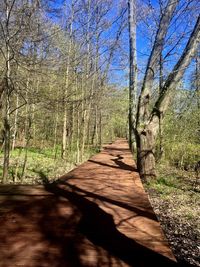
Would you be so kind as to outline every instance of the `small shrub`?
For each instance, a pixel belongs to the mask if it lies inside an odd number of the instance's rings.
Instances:
[[[200,146],[199,144],[187,143],[166,143],[165,146],[165,161],[166,159],[169,163],[170,164],[176,167],[181,168],[186,170],[190,170],[194,169],[195,166],[200,157]]]

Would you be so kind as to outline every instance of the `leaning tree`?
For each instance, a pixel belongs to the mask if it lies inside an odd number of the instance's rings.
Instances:
[[[157,71],[158,71],[160,62],[160,56],[165,47],[166,37],[170,28],[170,24],[180,1],[178,0],[169,0],[164,11],[161,15],[151,52],[148,60],[137,105],[136,118],[135,122],[131,126],[133,129],[135,136],[137,148],[137,161],[138,169],[142,178],[146,179],[156,177],[155,164],[155,155],[156,139],[159,133],[159,126],[163,119],[170,104],[175,89],[179,83],[191,61],[197,49],[199,43],[200,17],[198,17],[194,28],[182,53],[177,62],[163,83],[161,88],[159,88],[159,93],[156,100],[152,106],[152,90]],[[134,0],[129,0],[129,7],[131,7],[131,3]],[[133,12],[134,10],[130,8],[129,12]]]

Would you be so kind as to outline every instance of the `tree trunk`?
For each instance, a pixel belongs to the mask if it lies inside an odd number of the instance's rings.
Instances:
[[[72,103],[71,110],[71,123],[70,138],[70,144],[69,146],[71,152],[73,149],[74,139],[75,123],[75,116],[74,103]]]
[[[162,159],[164,147],[163,146],[163,131],[162,118],[160,118],[159,121],[159,143],[157,159],[159,162]],[[159,75],[159,93],[160,95],[162,91],[163,81],[163,61],[162,52],[161,50],[160,58]]]
[[[85,149],[86,133],[86,128],[87,124],[86,120],[87,116],[87,110],[83,110],[82,113],[83,111],[82,122],[82,129],[83,129],[82,133],[82,137],[81,152],[81,161],[83,161],[84,153]]]
[[[71,59],[70,60],[71,55],[72,45],[73,43],[72,38],[73,30],[74,12],[74,1],[72,1],[71,6],[71,17],[69,27],[70,25],[70,32],[69,36],[70,40],[69,41],[68,54],[66,71],[65,86],[64,90],[63,103],[63,125],[62,144],[62,148],[61,155],[62,159],[65,159],[66,155],[67,139],[67,95],[69,87],[69,75]]]
[[[97,132],[98,128],[98,123],[97,125],[98,121],[98,108],[96,104],[95,109],[95,114],[94,123],[92,137],[92,142],[91,142],[93,146],[97,146],[98,142],[98,130]]]
[[[17,131],[17,124],[18,116],[18,112],[19,98],[17,93],[16,100],[16,107],[14,121],[14,129],[13,133],[12,148],[12,152],[15,148],[15,146]]]
[[[136,48],[136,5],[135,0],[130,0],[128,1],[129,11],[129,47],[130,45],[129,52],[129,65],[130,63],[129,70],[129,145],[132,152],[134,149],[134,129],[135,125],[136,107],[136,103],[137,83],[137,69]]]
[[[31,104],[29,100],[29,92],[30,92],[32,88],[29,88],[30,84],[30,79],[29,76],[27,80],[26,93],[26,101],[27,103],[26,108],[26,112],[25,129],[25,135],[23,151],[25,152],[23,166],[22,165],[22,170],[20,178],[20,179],[22,183],[26,172],[28,157],[28,149],[31,138],[31,134],[32,118],[32,111]]]
[[[196,61],[195,76],[195,89],[197,97],[197,106],[199,110],[200,108],[200,44],[197,50]],[[199,124],[200,126],[200,121]]]
[[[99,148],[101,148],[102,144],[102,112],[100,108],[99,113]]]
[[[63,126],[62,141],[62,148],[61,155],[62,159],[65,159],[66,153],[66,148],[67,132],[67,109],[66,104],[65,102],[63,109],[64,107],[63,118]]]
[[[146,180],[150,178],[154,178],[156,177],[155,164],[155,136],[152,130],[148,127],[145,130],[138,134],[137,139],[137,154],[138,170],[142,179]]]
[[[3,171],[2,182],[5,183],[6,183],[7,178],[8,174],[9,167],[10,153],[10,131],[9,116],[7,112],[5,113],[7,113],[4,119],[4,154]]]
[[[76,163],[78,163],[79,165],[80,159],[80,129],[79,114],[79,110],[77,110],[77,137],[76,144],[77,152]]]
[[[176,7],[177,1],[170,0],[166,8],[166,11],[161,19],[159,27],[148,63],[140,95],[137,114],[136,132],[137,138],[137,149],[138,153],[137,157],[138,161],[137,160],[138,167],[141,177],[145,179],[156,176],[155,167],[155,143],[159,130],[159,120],[162,121],[170,104],[173,94],[173,92],[179,83],[184,73],[196,51],[199,44],[200,24],[200,15],[197,20],[197,21],[184,50],[183,50],[182,54],[160,89],[160,93],[150,113],[150,93],[153,83],[155,73],[163,47],[164,41],[173,13],[174,8]],[[171,1],[173,5],[170,5]]]
[[[10,153],[10,103],[11,83],[11,67],[10,63],[11,59],[10,50],[11,50],[10,46],[10,42],[9,33],[6,38],[6,68],[5,87],[5,92],[4,90],[5,96],[5,107],[3,123],[4,123],[4,149],[4,156],[3,169],[2,182],[5,183],[7,179],[9,167]],[[9,9],[7,1],[6,3],[6,15],[7,23],[9,20]]]
[[[32,105],[32,136],[33,144],[35,147],[36,143],[36,124],[35,117],[36,105],[34,102]],[[40,82],[39,79],[37,79],[36,84],[36,94],[38,94],[39,90],[39,86]]]
[[[53,144],[54,156],[55,160],[57,157],[57,134],[58,128],[57,130],[58,126],[58,107],[56,107],[55,121],[54,126],[54,142]]]
[[[145,134],[143,132],[140,136],[139,134],[137,142],[138,143],[137,148],[137,154],[138,170],[140,174],[141,178],[142,178],[146,181],[149,178],[154,178],[156,177],[155,166],[155,157],[152,140],[152,134],[153,133],[149,132]]]

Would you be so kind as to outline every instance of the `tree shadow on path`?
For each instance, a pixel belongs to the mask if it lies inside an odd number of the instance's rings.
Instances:
[[[106,250],[107,252],[123,261],[131,266],[141,266],[139,267],[148,266],[159,266],[166,267],[179,266],[177,263],[143,246],[131,239],[126,236],[119,231],[117,229],[112,216],[103,210],[95,203],[89,200],[82,195],[77,192],[75,188],[71,188],[66,185],[65,188],[60,188],[58,183],[54,183],[50,184],[46,183],[45,186],[46,190],[52,193],[56,196],[65,198],[78,208],[81,213],[81,218],[78,224],[78,230],[88,239],[95,245],[99,246]]]
[[[88,161],[93,163],[107,167],[111,167],[112,168],[125,170],[135,172],[138,170],[134,167],[126,164],[121,161],[120,161],[117,159],[112,159],[112,161],[114,161],[117,165],[118,166],[112,165],[98,161],[97,161],[90,159]]]
[[[46,266],[61,267],[80,267],[97,266],[108,267],[124,266],[123,262],[130,266],[136,267],[149,266],[167,267],[180,265],[138,243],[134,240],[126,236],[118,230],[114,221],[113,216],[96,204],[96,200],[106,204],[111,204],[113,210],[122,204],[103,196],[92,193],[72,185],[66,182],[57,180],[56,182],[50,184],[47,177],[41,172],[39,174],[44,184],[44,188],[36,194],[38,189],[35,188],[34,195],[28,195],[26,191],[26,187],[20,187],[16,190],[17,195],[4,195],[1,201],[2,206],[7,207],[11,197],[13,197],[8,211],[0,213],[0,222],[2,226],[0,233],[0,266],[6,267],[15,266],[25,266],[42,267]],[[145,216],[145,213],[141,214],[141,210],[134,206],[133,216]],[[122,208],[128,209],[131,207],[127,206]],[[182,266],[192,266],[190,265],[182,264]],[[135,231],[133,226],[131,231]]]
[[[137,168],[131,166],[126,164],[126,163],[123,162],[123,157],[120,155],[116,155],[117,158],[115,159],[110,159],[118,166],[119,166],[120,169],[132,171],[137,172]]]

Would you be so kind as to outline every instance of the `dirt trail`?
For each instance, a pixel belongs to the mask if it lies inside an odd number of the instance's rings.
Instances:
[[[50,267],[106,266],[133,266],[137,267],[144,266],[175,266],[176,262],[161,229],[144,190],[126,141],[120,138],[114,144],[106,146],[102,152],[94,156],[86,162],[62,177],[52,184],[47,184],[43,186],[0,186],[0,267],[12,267],[16,266],[35,267]],[[41,173],[42,180],[47,181],[46,177]]]

